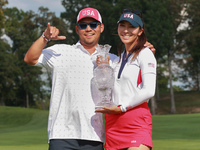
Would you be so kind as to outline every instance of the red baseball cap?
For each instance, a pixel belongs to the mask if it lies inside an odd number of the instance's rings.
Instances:
[[[78,22],[82,19],[88,17],[93,18],[101,23],[102,23],[102,19],[100,14],[98,10],[90,7],[86,8],[85,8],[80,11],[77,17],[77,22]]]

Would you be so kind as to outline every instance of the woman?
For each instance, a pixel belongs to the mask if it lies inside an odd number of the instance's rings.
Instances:
[[[103,107],[103,110],[97,110],[97,112],[105,113],[105,123],[106,135],[105,150],[152,150],[152,117],[147,103],[150,98],[154,96],[155,92],[156,74],[156,66],[157,64],[154,55],[150,49],[143,46],[147,40],[144,30],[144,24],[141,18],[135,10],[129,10],[125,9],[118,22],[118,34],[125,47],[125,51],[121,54],[120,61],[113,66],[115,74],[115,82],[113,92],[113,102],[117,105],[112,107]]]

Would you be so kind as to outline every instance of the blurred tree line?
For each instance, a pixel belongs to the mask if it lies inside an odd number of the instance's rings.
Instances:
[[[200,40],[200,9],[200,1],[196,0],[136,0],[132,1],[128,0],[62,0],[60,1],[65,9],[58,18],[54,12],[50,12],[48,8],[44,7],[38,8],[38,13],[31,11],[25,12],[16,8],[5,8],[10,0],[0,0],[0,49],[1,47],[0,56],[0,105],[32,107],[38,107],[42,109],[47,109],[49,105],[51,81],[47,70],[43,70],[38,67],[33,67],[24,63],[23,59],[25,54],[31,45],[42,33],[45,29],[48,22],[60,29],[60,35],[65,35],[68,39],[61,41],[51,41],[46,45],[49,46],[58,43],[74,44],[78,41],[78,37],[75,31],[76,19],[78,12],[85,7],[93,7],[99,10],[102,16],[105,29],[101,36],[100,44],[108,44],[113,45],[110,52],[117,54],[117,49],[121,43],[117,33],[117,22],[123,8],[139,9],[143,12],[146,34],[149,42],[153,44],[156,49],[156,58],[158,63],[157,74],[157,87],[156,94],[152,101],[154,109],[156,108],[156,100],[159,100],[159,92],[170,92],[171,98],[171,112],[174,113],[176,112],[174,96],[173,95],[174,91],[186,90],[195,90],[200,91],[200,54],[198,41]],[[173,85],[174,80],[183,83],[180,85]]]

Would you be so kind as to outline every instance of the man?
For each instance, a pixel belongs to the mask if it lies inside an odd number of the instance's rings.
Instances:
[[[85,8],[78,13],[76,31],[79,36],[80,41],[73,45],[59,44],[43,49],[49,40],[62,40],[66,38],[65,36],[59,36],[59,30],[55,27],[48,25],[42,36],[37,39],[29,49],[26,54],[24,60],[27,63],[31,65],[37,65],[45,67],[52,71],[52,88],[50,106],[48,124],[49,150],[103,150],[104,134],[104,126],[101,113],[95,113],[95,103],[92,97],[91,90],[91,80],[93,77],[93,70],[96,65],[96,60],[97,52],[95,47],[98,46],[100,35],[103,31],[104,27],[100,13],[95,8]],[[114,60],[117,56],[110,54],[110,59]]]

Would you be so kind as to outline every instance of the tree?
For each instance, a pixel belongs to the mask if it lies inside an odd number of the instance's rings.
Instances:
[[[0,84],[0,105],[5,105],[5,100],[8,99],[10,99],[13,95],[14,97],[14,84],[13,80],[15,75],[14,74],[15,69],[13,64],[14,62],[14,58],[12,54],[11,55],[11,50],[10,46],[5,39],[0,38],[0,45],[1,49],[0,54],[0,61],[1,59],[0,66],[0,79],[1,77]],[[1,35],[1,38],[4,33],[4,29],[5,17],[4,13],[3,8],[6,4],[8,4],[7,0],[0,0],[0,37]],[[8,94],[9,91],[9,96]]]
[[[0,105],[5,105],[6,101],[6,100],[13,99],[11,98],[15,97],[15,85],[14,80],[16,73],[18,70],[18,68],[15,68],[14,63],[14,61],[12,61],[16,58],[10,53],[11,51],[10,45],[5,42],[6,41],[0,40],[0,45],[1,49],[0,54],[0,58],[1,62],[0,63],[0,79],[1,77],[0,84]]]
[[[185,19],[184,21],[188,23],[188,27],[182,30],[182,31],[179,36],[180,40],[182,43],[183,44],[181,48],[184,62],[182,65],[184,69],[184,74],[181,76],[183,81],[187,81],[186,87],[191,88],[189,89],[200,91],[200,50],[199,52],[200,47],[198,43],[200,39],[200,11],[199,9],[200,5],[200,1],[192,0],[187,0],[185,3],[185,10],[186,12]]]
[[[24,63],[23,59],[26,52],[32,43],[35,38],[36,40],[37,34],[37,26],[33,23],[34,13],[31,11],[26,13],[23,11],[16,8],[9,8],[5,9],[6,20],[5,33],[10,37],[13,42],[12,49],[11,47],[12,53],[12,55],[15,57],[14,62],[14,67],[17,69],[14,81],[16,86],[15,89],[15,97],[9,101],[7,99],[7,105],[16,105],[20,106],[29,107],[29,105],[34,105],[34,101],[33,96],[42,83],[42,82],[38,76],[38,75],[42,74],[41,69],[33,67],[33,68]]]
[[[5,19],[3,11],[3,7],[7,4],[8,4],[8,1],[6,0],[0,0],[0,30],[1,28],[0,32],[0,36],[2,34],[2,30],[4,27],[4,19]]]
[[[172,18],[171,22],[172,20],[172,43],[169,48],[168,51],[168,59],[169,75],[170,92],[171,99],[170,97],[171,101],[171,113],[176,113],[175,99],[174,96],[173,82],[172,67],[172,62],[174,58],[174,54],[176,50],[176,46],[174,42],[176,38],[177,32],[177,28],[179,25],[181,21],[181,16],[179,14],[181,13],[182,7],[180,7],[184,5],[180,5],[183,3],[179,3],[179,1],[170,0],[169,3],[170,4],[168,8],[168,12],[169,12],[171,18]],[[177,21],[178,20],[180,21]]]

